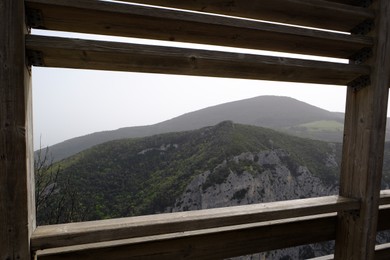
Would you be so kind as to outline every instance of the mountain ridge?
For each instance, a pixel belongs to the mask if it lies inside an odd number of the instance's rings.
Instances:
[[[77,215],[72,219],[66,221],[92,220],[158,213],[173,207],[176,199],[186,190],[186,186],[198,175],[209,171],[207,178],[202,185],[202,189],[206,190],[222,183],[233,173],[239,176],[244,173],[255,176],[265,174],[276,180],[282,172],[285,177],[294,178],[303,174],[318,178],[317,182],[332,187],[337,183],[336,154],[336,146],[319,141],[290,136],[267,128],[238,124],[227,120],[216,125],[195,130],[161,134],[144,138],[115,140],[98,145],[65,159],[57,164],[62,171],[55,184],[58,190],[54,195],[54,199],[71,188],[78,195],[72,194],[68,197],[77,198],[78,212],[83,212],[83,218]],[[37,216],[44,219],[41,211]],[[56,204],[50,202],[49,207]]]
[[[155,124],[146,126],[125,127],[115,130],[98,132],[70,139],[60,143],[50,146],[49,149],[55,161],[61,160],[71,155],[98,144],[113,140],[128,138],[136,138],[154,135],[164,133],[192,130],[214,125],[222,121],[230,120],[236,123],[259,126],[278,130],[299,136],[305,136],[314,139],[321,139],[317,136],[325,134],[321,132],[311,132],[312,136],[307,135],[307,131],[302,134],[302,128],[305,132],[305,128],[299,127],[300,124],[309,123],[313,121],[325,120],[342,123],[343,121],[343,114],[338,112],[331,112],[288,97],[276,96],[261,96],[252,98],[220,104],[184,114],[180,116]],[[341,141],[342,132],[330,132],[328,141]]]

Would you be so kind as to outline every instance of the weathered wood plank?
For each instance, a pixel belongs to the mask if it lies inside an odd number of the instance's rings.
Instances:
[[[75,258],[86,259],[180,259],[217,259],[255,253],[288,247],[330,240],[334,240],[337,220],[336,214],[325,214],[315,216],[281,220],[246,225],[225,227],[213,229],[192,231],[181,233],[175,233],[100,243],[44,250],[38,252],[38,260],[75,259]],[[378,226],[378,231],[389,229],[390,208],[381,208],[379,216],[383,221]],[[389,256],[387,248],[379,249],[379,255]],[[333,259],[333,256],[325,256],[317,259]]]
[[[38,260],[73,259],[82,259],[86,260],[93,259],[146,259],[151,260],[156,259],[220,259],[293,246],[307,243],[331,240],[335,235],[336,217],[332,214],[297,219],[231,227],[189,232],[171,234],[158,237],[149,237],[118,242],[113,242],[96,245],[87,245],[74,248],[70,248],[51,250],[39,252]]]
[[[41,249],[73,245],[91,243],[129,238],[195,230],[200,229],[214,228],[226,226],[246,224],[304,216],[334,212],[341,210],[355,210],[359,208],[360,202],[353,200],[346,200],[343,198],[335,196],[296,200],[223,208],[155,215],[127,218],[107,220],[65,224],[38,227],[34,233],[31,242],[34,249]]]
[[[185,42],[254,49],[323,56],[339,58],[348,58],[361,50],[372,46],[373,42],[372,38],[363,36],[341,34],[254,21],[219,16],[142,6],[89,0],[26,0],[29,9],[28,16],[40,18],[38,19],[30,19],[30,25],[35,28],[44,28],[54,30],[132,37],[170,41]]]
[[[380,195],[379,205],[390,205],[390,190],[381,190]]]
[[[306,259],[309,260],[332,260],[334,259],[334,255],[332,254],[333,255],[328,255],[314,258]]]
[[[362,7],[372,4],[370,3],[377,0],[326,0],[329,2],[333,2],[347,5],[360,6],[364,6]]]
[[[375,260],[386,260],[390,259],[390,242],[389,244],[377,245],[375,251]]]
[[[129,259],[217,259],[255,253],[294,246],[336,239],[335,234],[337,218],[335,213],[292,219],[278,220],[262,223],[195,231],[137,238],[78,246],[44,250],[39,252],[38,260],[73,259],[77,258],[88,259],[124,259],[122,253]],[[379,214],[380,220],[378,231],[390,229],[390,207],[381,208]],[[389,259],[387,249],[376,248],[380,250],[379,254],[388,257],[379,259]],[[324,256],[324,259],[333,259],[333,256]],[[193,252],[198,250],[202,252]]]
[[[34,198],[33,166],[31,104],[32,98],[31,94],[30,75],[25,62],[25,47],[24,0],[2,0],[0,4],[0,129],[0,259],[30,259],[30,236],[34,228],[35,220]]]
[[[206,76],[284,81],[326,84],[345,85],[361,75],[367,75],[370,71],[369,66],[354,65],[324,62],[246,54],[168,47],[140,45],[136,44],[96,41],[81,40],[52,37],[36,36],[30,35],[26,40],[27,50],[39,52],[42,58],[36,61],[32,60],[34,65],[39,66],[91,69],[111,70],[156,73]]]
[[[348,6],[321,0],[313,0],[309,1],[305,0],[259,0],[255,1],[249,0],[197,0],[193,1],[171,0],[120,0],[123,2],[129,2],[153,5],[212,13],[256,19],[305,26],[342,31],[349,31],[366,19],[371,19],[374,17],[372,11],[360,7]]]
[[[384,206],[380,206],[379,211],[378,224],[378,226],[377,230],[379,231],[390,230],[390,206],[388,205]]]
[[[377,260],[386,260],[390,259],[390,244],[383,244],[381,245],[377,245],[375,248],[375,255],[374,259]],[[312,258],[309,260],[332,260],[334,259],[334,255],[329,255],[325,256]]]
[[[373,32],[377,41],[372,57],[366,62],[373,67],[371,75],[371,85],[357,91],[349,88],[347,94],[347,104],[346,111],[340,186],[340,195],[363,200],[361,210],[357,212],[344,212],[339,215],[338,232],[336,243],[335,259],[362,259],[369,260],[374,258],[374,252],[380,188],[382,171],[384,142],[388,96],[388,89],[390,85],[390,20],[389,16],[390,10],[390,0],[378,0],[371,6],[377,13],[376,27]]]

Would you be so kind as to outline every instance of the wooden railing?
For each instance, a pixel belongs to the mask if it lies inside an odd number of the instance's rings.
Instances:
[[[323,241],[336,240],[335,259],[373,259],[376,231],[390,229],[390,200],[389,191],[384,191],[379,197],[390,70],[390,0],[239,0],[235,1],[215,0],[183,1],[165,0],[103,1],[89,0],[2,0],[0,7],[0,39],[0,57],[2,64],[0,71],[0,168],[0,259],[29,259],[32,254],[41,259],[216,259]],[[340,85],[348,85],[340,190],[340,196],[336,196],[217,209],[110,220],[35,227],[33,170],[30,66],[109,70],[269,80]],[[31,35],[28,28],[140,38],[165,41],[161,46]],[[348,59],[349,64],[335,59],[331,62],[305,56],[291,58],[251,54],[241,48],[326,57]],[[376,247],[375,259],[387,259],[390,255],[390,244]],[[184,42],[202,45],[191,48],[175,48],[170,42]],[[232,52],[208,50],[207,44],[235,48]]]
[[[276,249],[318,242],[328,241],[335,239],[337,221],[337,211],[358,211],[360,207],[360,201],[335,196],[323,197],[214,209],[164,214],[117,219],[45,226],[38,227],[32,235],[31,244],[33,250],[38,250],[38,259],[73,259],[77,256],[82,259],[218,259],[256,253]],[[378,231],[390,229],[390,207],[386,206],[380,210]],[[390,201],[390,191],[382,191],[380,204],[384,205]],[[378,248],[378,253],[384,254],[386,244]]]

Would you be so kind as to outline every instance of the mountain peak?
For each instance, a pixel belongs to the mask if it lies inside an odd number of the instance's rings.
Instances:
[[[100,132],[68,140],[59,144],[50,147],[50,151],[53,155],[54,160],[58,161],[71,155],[98,144],[113,140],[125,138],[135,138],[149,136],[164,133],[185,131],[199,129],[203,127],[216,125],[220,122],[224,122],[222,126],[226,124],[233,126],[232,122],[241,124],[258,126],[286,131],[286,129],[315,121],[325,120],[334,121],[342,121],[342,116],[338,113],[333,113],[305,103],[289,97],[277,96],[261,96],[257,97],[231,102],[210,107],[189,113],[180,116],[154,125],[146,126],[121,128],[117,130]],[[341,134],[335,133],[340,135],[338,138],[341,139]],[[335,132],[330,134],[334,136]],[[333,138],[333,141],[337,138]]]

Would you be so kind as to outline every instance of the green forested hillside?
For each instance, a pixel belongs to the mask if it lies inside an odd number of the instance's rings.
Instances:
[[[295,137],[280,133],[273,130],[252,126],[236,124],[229,121],[225,121],[213,127],[208,127],[193,131],[165,134],[137,139],[127,139],[108,142],[89,149],[58,163],[61,168],[58,178],[55,182],[55,191],[40,209],[38,213],[38,220],[42,223],[46,223],[100,219],[157,213],[163,211],[174,204],[176,198],[184,192],[186,187],[193,178],[203,172],[208,171],[212,172],[207,181],[207,185],[212,185],[216,182],[220,182],[232,171],[238,173],[251,169],[254,174],[261,174],[267,166],[256,163],[256,157],[253,161],[235,162],[232,158],[246,152],[258,152],[266,150],[283,149],[289,155],[283,159],[293,175],[299,165],[305,165],[313,175],[318,177],[328,184],[333,185],[337,180],[336,176],[337,170],[329,170],[325,165],[327,156],[338,151],[339,147],[328,143]],[[225,161],[228,167],[216,167]]]

